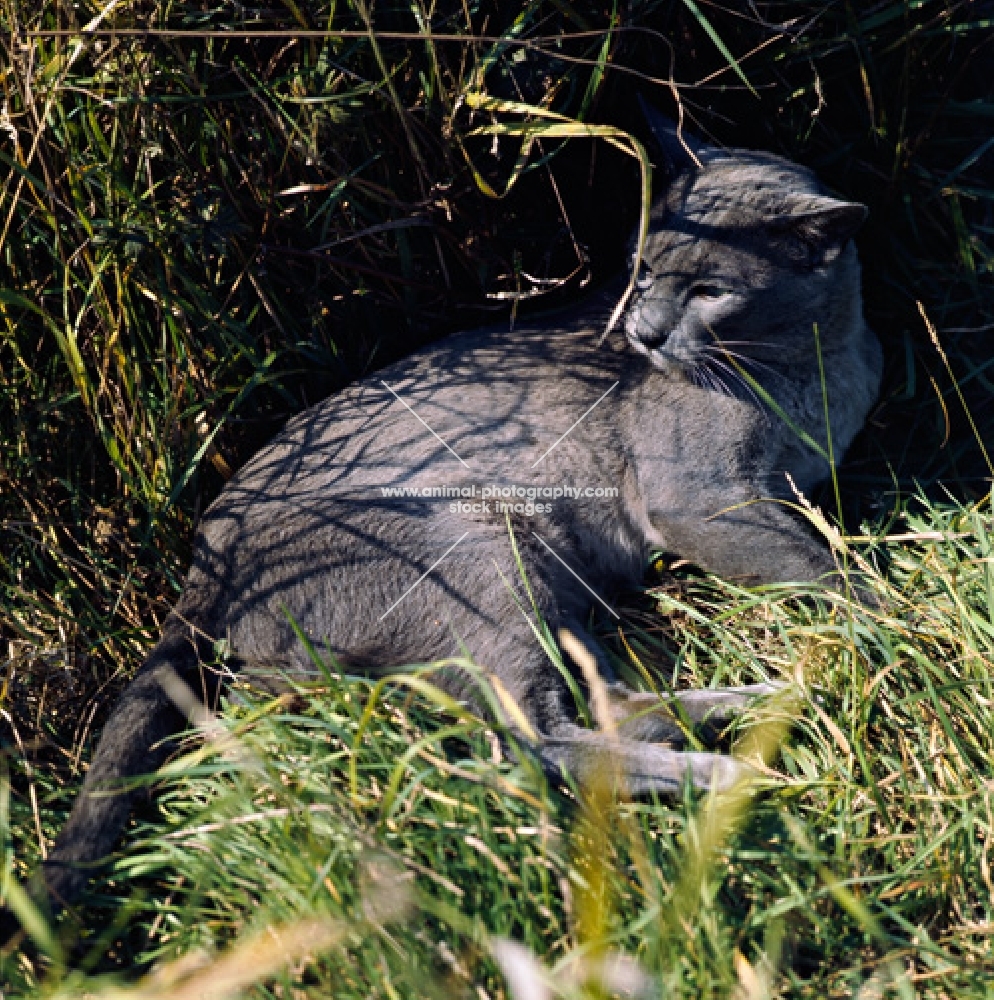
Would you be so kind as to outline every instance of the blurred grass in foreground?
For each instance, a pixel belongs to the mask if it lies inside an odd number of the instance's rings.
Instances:
[[[771,737],[781,747],[755,789],[702,800],[618,802],[604,788],[576,797],[551,790],[534,763],[508,761],[487,726],[446,712],[402,684],[388,687],[369,715],[372,684],[348,680],[267,700],[237,691],[219,733],[169,767],[158,818],[140,824],[87,909],[81,954],[164,964],[146,989],[161,997],[192,995],[234,967],[250,982],[255,952],[244,942],[268,928],[326,937],[275,975],[262,954],[256,973],[271,982],[258,996],[602,996],[600,990],[672,997],[989,997],[994,766],[992,511],[984,507],[922,506],[901,520],[903,540],[879,543],[875,555],[890,562],[880,611],[740,590],[700,579],[671,580],[654,592],[653,607],[630,608],[618,664],[661,687],[784,679],[797,685],[794,700],[762,704],[737,730],[739,753]],[[61,995],[75,996],[99,982],[54,974],[49,985]],[[7,978],[33,988],[39,966],[8,958]],[[165,988],[169,975],[188,984]]]

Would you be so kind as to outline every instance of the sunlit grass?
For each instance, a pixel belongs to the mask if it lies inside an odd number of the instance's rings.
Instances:
[[[756,740],[771,742],[770,766],[756,784],[724,797],[686,795],[679,802],[617,800],[604,785],[576,797],[550,786],[533,760],[509,758],[488,726],[456,717],[399,682],[368,716],[373,684],[344,678],[269,700],[236,691],[224,716],[226,732],[169,765],[157,817],[134,830],[86,913],[82,953],[124,947],[142,964],[201,954],[195,971],[168,973],[210,978],[211,955],[223,956],[265,928],[324,927],[321,951],[277,974],[260,958],[258,975],[309,996],[461,996],[481,989],[496,997],[516,975],[544,982],[555,996],[596,996],[601,982],[637,982],[664,996],[853,996],[984,996],[990,978],[992,797],[994,757],[989,507],[922,506],[902,526],[919,540],[879,544],[889,564],[880,608],[866,611],[830,594],[819,600],[749,593],[699,578],[670,582],[656,592],[655,609],[630,610],[621,656],[661,686],[742,683],[764,679],[792,681],[794,697],[761,705],[722,743],[746,754]]]

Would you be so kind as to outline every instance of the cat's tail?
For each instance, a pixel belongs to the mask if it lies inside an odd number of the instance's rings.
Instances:
[[[67,822],[31,884],[31,895],[47,916],[54,916],[77,899],[102,861],[114,847],[139,797],[147,792],[139,779],[156,771],[174,748],[169,738],[181,732],[187,724],[192,692],[197,703],[216,696],[217,676],[202,667],[213,659],[210,638],[173,616],[167,621],[162,637],[123,694],[105,726],[81,790]],[[177,693],[186,692],[186,705]]]

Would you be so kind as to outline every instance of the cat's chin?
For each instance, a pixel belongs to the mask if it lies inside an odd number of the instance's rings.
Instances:
[[[653,367],[665,381],[692,384],[697,384],[694,375],[694,367],[668,357],[657,358],[650,356]]]
[[[639,352],[645,355],[654,369],[664,378],[668,381],[691,383],[695,381],[694,374],[697,366],[693,363],[687,361],[660,347],[646,349],[643,344],[643,350]]]
[[[658,338],[646,342],[638,334],[626,331],[629,345],[639,354],[647,358],[654,368],[675,380],[684,381],[691,381],[694,365],[676,356],[662,346],[666,342],[666,338]]]

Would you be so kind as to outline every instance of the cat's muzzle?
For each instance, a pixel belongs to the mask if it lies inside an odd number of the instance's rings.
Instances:
[[[646,354],[664,346],[671,337],[680,317],[675,314],[669,302],[665,298],[642,295],[633,302],[625,317],[625,329],[632,346],[640,353]]]
[[[675,354],[671,348],[672,331],[666,330],[655,330],[647,328],[634,332],[628,332],[628,339],[633,348],[639,353],[649,358],[653,365],[658,369],[683,368],[687,366],[687,362]]]
[[[692,378],[695,366],[693,358],[684,358],[674,348],[672,330],[655,330],[647,327],[640,330],[626,330],[629,343],[639,353],[648,358],[653,367],[667,377],[682,381]]]
[[[648,355],[653,351],[665,345],[672,333],[671,329],[651,325],[634,310],[628,316],[625,323],[625,330],[629,341],[634,349],[640,353]]]

